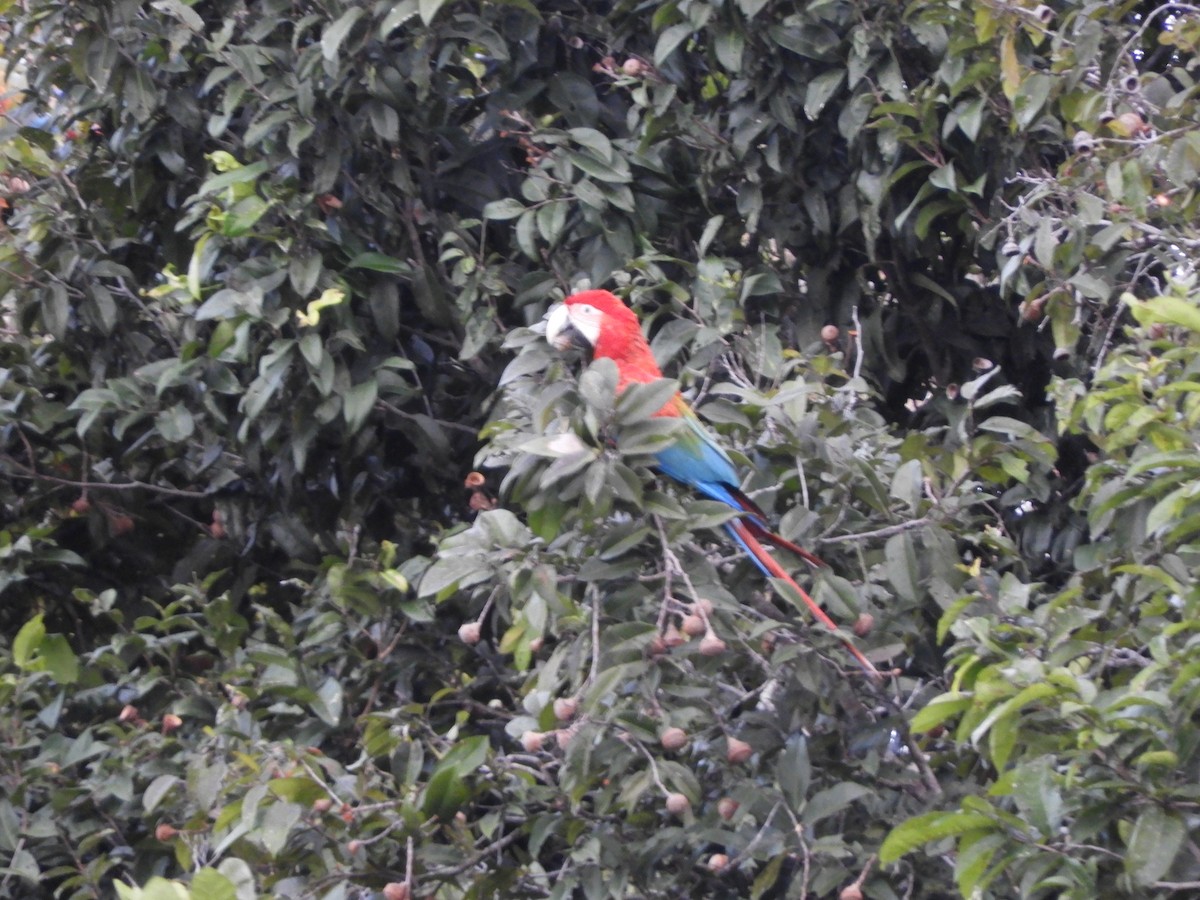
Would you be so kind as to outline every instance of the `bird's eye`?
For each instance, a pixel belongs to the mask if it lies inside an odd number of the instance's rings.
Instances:
[[[580,312],[584,313],[586,315],[592,315],[596,314],[597,310],[593,306],[586,304],[579,307]]]

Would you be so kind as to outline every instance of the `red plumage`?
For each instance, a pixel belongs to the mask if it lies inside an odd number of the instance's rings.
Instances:
[[[617,389],[622,389],[630,383],[646,383],[661,379],[663,375],[643,334],[636,314],[619,298],[605,290],[586,290],[567,297],[564,302],[569,307],[579,305],[591,306],[603,313],[601,328],[593,349],[594,358],[611,358],[617,365],[620,378]],[[665,407],[658,415],[678,415],[678,412],[668,412]]]

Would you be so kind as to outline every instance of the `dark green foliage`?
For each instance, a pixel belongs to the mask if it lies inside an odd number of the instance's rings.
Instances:
[[[856,882],[867,896],[1157,897],[1197,890],[1196,603],[1197,293],[1194,272],[1200,144],[1193,79],[1200,22],[1183,6],[739,1],[650,2],[71,2],[3,3],[10,107],[0,129],[4,223],[0,258],[0,896],[161,897],[458,897],[832,897]],[[584,285],[616,289],[640,311],[660,362],[749,473],[745,487],[791,537],[833,564],[801,580],[894,679],[874,689],[831,635],[735,554],[719,531],[728,511],[654,479],[649,464],[672,430],[653,416],[670,384],[615,395],[612,367],[555,354],[535,327],[554,300]]]

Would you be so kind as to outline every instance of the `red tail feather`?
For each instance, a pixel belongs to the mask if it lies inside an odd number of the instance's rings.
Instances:
[[[798,556],[814,566],[827,568],[828,564],[819,557],[796,544],[769,530],[754,520],[748,520],[747,524],[752,534],[760,540],[765,540],[778,547],[786,550]]]
[[[818,565],[825,566],[824,562],[783,538],[765,530],[761,526],[739,519],[729,523],[763,566],[775,577],[785,580],[796,590],[815,617],[831,631],[838,631],[837,624],[766,550],[759,541],[759,535],[798,554],[803,558]],[[876,681],[881,681],[882,677],[878,671],[859,649],[843,637],[843,643],[869,676]]]

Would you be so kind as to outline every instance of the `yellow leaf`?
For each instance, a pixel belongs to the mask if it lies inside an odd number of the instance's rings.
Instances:
[[[1020,87],[1021,81],[1021,72],[1015,48],[1015,32],[1010,31],[1004,37],[1001,43],[1001,68],[1003,92],[1010,102],[1014,99]]]

